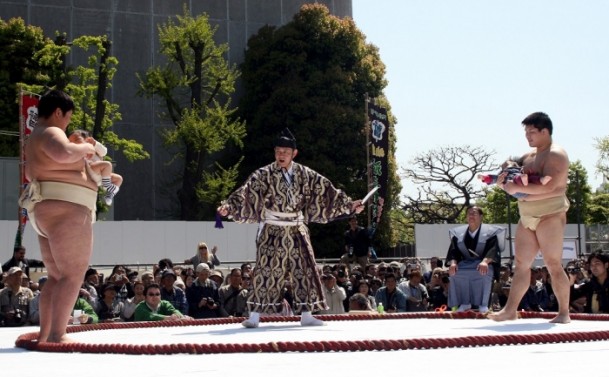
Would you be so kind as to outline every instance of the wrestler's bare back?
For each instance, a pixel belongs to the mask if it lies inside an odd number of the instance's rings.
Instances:
[[[70,143],[62,128],[39,124],[33,131],[26,141],[25,152],[26,157],[25,170],[26,177],[30,180],[64,182],[86,187],[97,191],[97,185],[87,176],[85,168],[85,157],[92,155],[95,147],[87,143],[81,144]]]

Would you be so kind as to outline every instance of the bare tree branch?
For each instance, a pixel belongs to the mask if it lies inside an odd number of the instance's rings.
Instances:
[[[495,151],[489,152],[482,147],[477,147],[467,145],[441,147],[415,156],[411,162],[410,168],[402,168],[402,178],[409,180],[412,184],[417,185],[417,196],[406,196],[406,203],[404,208],[417,223],[454,223],[465,208],[484,196],[483,186],[474,184],[477,175],[481,173],[487,173],[497,168],[493,158]]]

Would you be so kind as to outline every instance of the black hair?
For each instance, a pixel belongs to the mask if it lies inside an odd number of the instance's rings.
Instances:
[[[604,264],[608,262],[609,262],[609,259],[607,255],[602,252],[602,250],[597,250],[593,252],[588,256],[587,263],[589,263],[593,260],[591,259],[597,259],[601,261]]]
[[[480,216],[483,216],[484,214],[481,208],[476,205],[471,205],[467,207],[466,212],[466,213],[471,209],[476,209]]]
[[[540,131],[543,129],[548,129],[550,135],[552,135],[553,129],[553,125],[551,120],[547,114],[542,112],[534,112],[525,118],[521,123],[525,126],[532,126],[536,128],[536,129]]]
[[[160,260],[159,259],[158,266],[160,270],[170,269],[173,269],[174,264],[173,263],[170,258],[164,258]]]
[[[64,92],[58,90],[52,89],[45,93],[40,99],[38,106],[38,116],[41,118],[49,118],[58,107],[64,115],[68,112],[74,110],[75,106],[73,101],[71,97]]]
[[[146,286],[144,291],[144,295],[147,295],[148,291],[153,288],[158,289],[160,290],[161,288],[159,284],[157,283],[152,283],[147,286]]]

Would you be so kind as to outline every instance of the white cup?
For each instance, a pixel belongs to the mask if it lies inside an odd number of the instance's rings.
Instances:
[[[80,324],[80,317],[81,317],[83,313],[82,310],[74,310],[73,315],[73,324],[78,325],[76,324]]]

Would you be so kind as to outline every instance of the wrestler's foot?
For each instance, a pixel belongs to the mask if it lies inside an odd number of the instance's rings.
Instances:
[[[49,337],[46,342],[53,343],[65,344],[70,343],[74,343],[78,342],[76,341],[71,338],[67,337],[65,334],[57,338],[53,337]]]
[[[260,319],[259,313],[255,312],[251,312],[249,318],[243,321],[242,325],[247,328],[257,328],[259,325],[259,317]]]
[[[471,309],[471,305],[467,304],[463,304],[459,306],[459,308],[455,311],[458,312],[464,312]]]
[[[311,312],[302,312],[301,321],[301,326],[323,326],[324,322],[312,316]]]
[[[550,323],[563,323],[563,324],[571,322],[569,314],[558,314],[557,316],[550,321]]]
[[[550,180],[551,182],[552,177],[550,176],[544,176],[540,178],[540,182],[542,185],[546,185]]]
[[[491,320],[499,322],[518,319],[518,317],[517,312],[508,312],[504,309],[500,311],[495,313],[488,313],[487,318],[491,319]]]
[[[479,313],[484,314],[488,312],[489,310],[488,306],[479,306]]]

